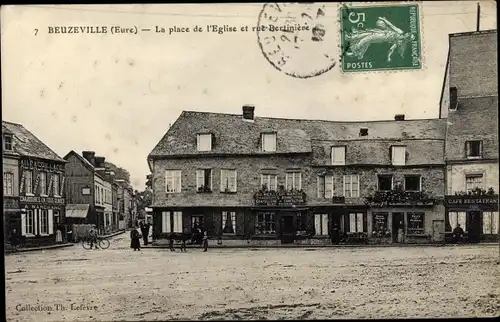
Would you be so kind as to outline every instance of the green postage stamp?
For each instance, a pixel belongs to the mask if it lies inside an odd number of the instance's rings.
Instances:
[[[407,4],[405,5],[378,5],[358,7],[350,7],[344,6],[340,9],[341,25],[341,67],[343,72],[377,71],[390,70],[421,69],[422,65],[421,54],[421,45],[419,8],[417,4]]]

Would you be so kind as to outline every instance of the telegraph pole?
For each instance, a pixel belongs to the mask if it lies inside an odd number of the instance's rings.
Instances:
[[[479,32],[480,30],[480,4],[478,1],[477,6],[477,16],[476,31]]]

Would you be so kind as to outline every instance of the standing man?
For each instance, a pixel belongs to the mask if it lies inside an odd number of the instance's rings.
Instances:
[[[14,229],[12,229],[10,236],[10,241],[12,248],[13,246],[13,251],[17,251],[18,243],[19,245],[19,237],[17,233],[17,231],[14,227]]]
[[[207,252],[208,246],[208,236],[207,231],[204,231],[203,236],[203,246],[204,250],[202,251]]]
[[[143,221],[142,223],[141,221],[141,231],[142,233],[144,246],[147,246],[148,244],[148,239],[150,227],[149,223]]]

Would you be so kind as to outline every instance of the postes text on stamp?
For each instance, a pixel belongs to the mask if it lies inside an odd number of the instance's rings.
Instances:
[[[308,78],[320,75],[332,69],[336,63],[335,51],[338,47],[336,34],[329,27],[335,16],[328,7],[323,4],[307,3],[269,3],[264,5],[259,16],[257,30],[258,42],[263,54],[272,66],[290,76],[300,78]]]
[[[375,71],[413,69],[422,69],[419,7],[417,3],[407,5],[381,5],[348,7],[344,6],[340,8],[341,26],[341,68],[343,72]]]

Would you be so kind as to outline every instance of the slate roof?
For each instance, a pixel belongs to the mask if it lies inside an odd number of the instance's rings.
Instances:
[[[13,135],[13,150],[21,156],[38,158],[48,160],[62,162],[66,162],[63,158],[59,157],[56,153],[40,140],[33,134],[22,125],[5,121],[2,121],[2,130],[9,133]]]
[[[242,119],[242,115],[205,112],[183,111],[179,117],[149,155],[150,158],[170,156],[211,155],[241,155],[268,154],[260,151],[260,141],[261,133],[272,131],[277,132],[277,153],[311,153],[314,147],[328,141],[369,141],[373,142],[377,140],[444,140],[445,132],[445,119],[435,119],[395,121],[343,122],[256,117],[253,123]],[[197,152],[197,133],[209,133],[213,133],[216,138],[211,152]],[[361,128],[367,128],[369,133],[366,137],[359,135]]]

